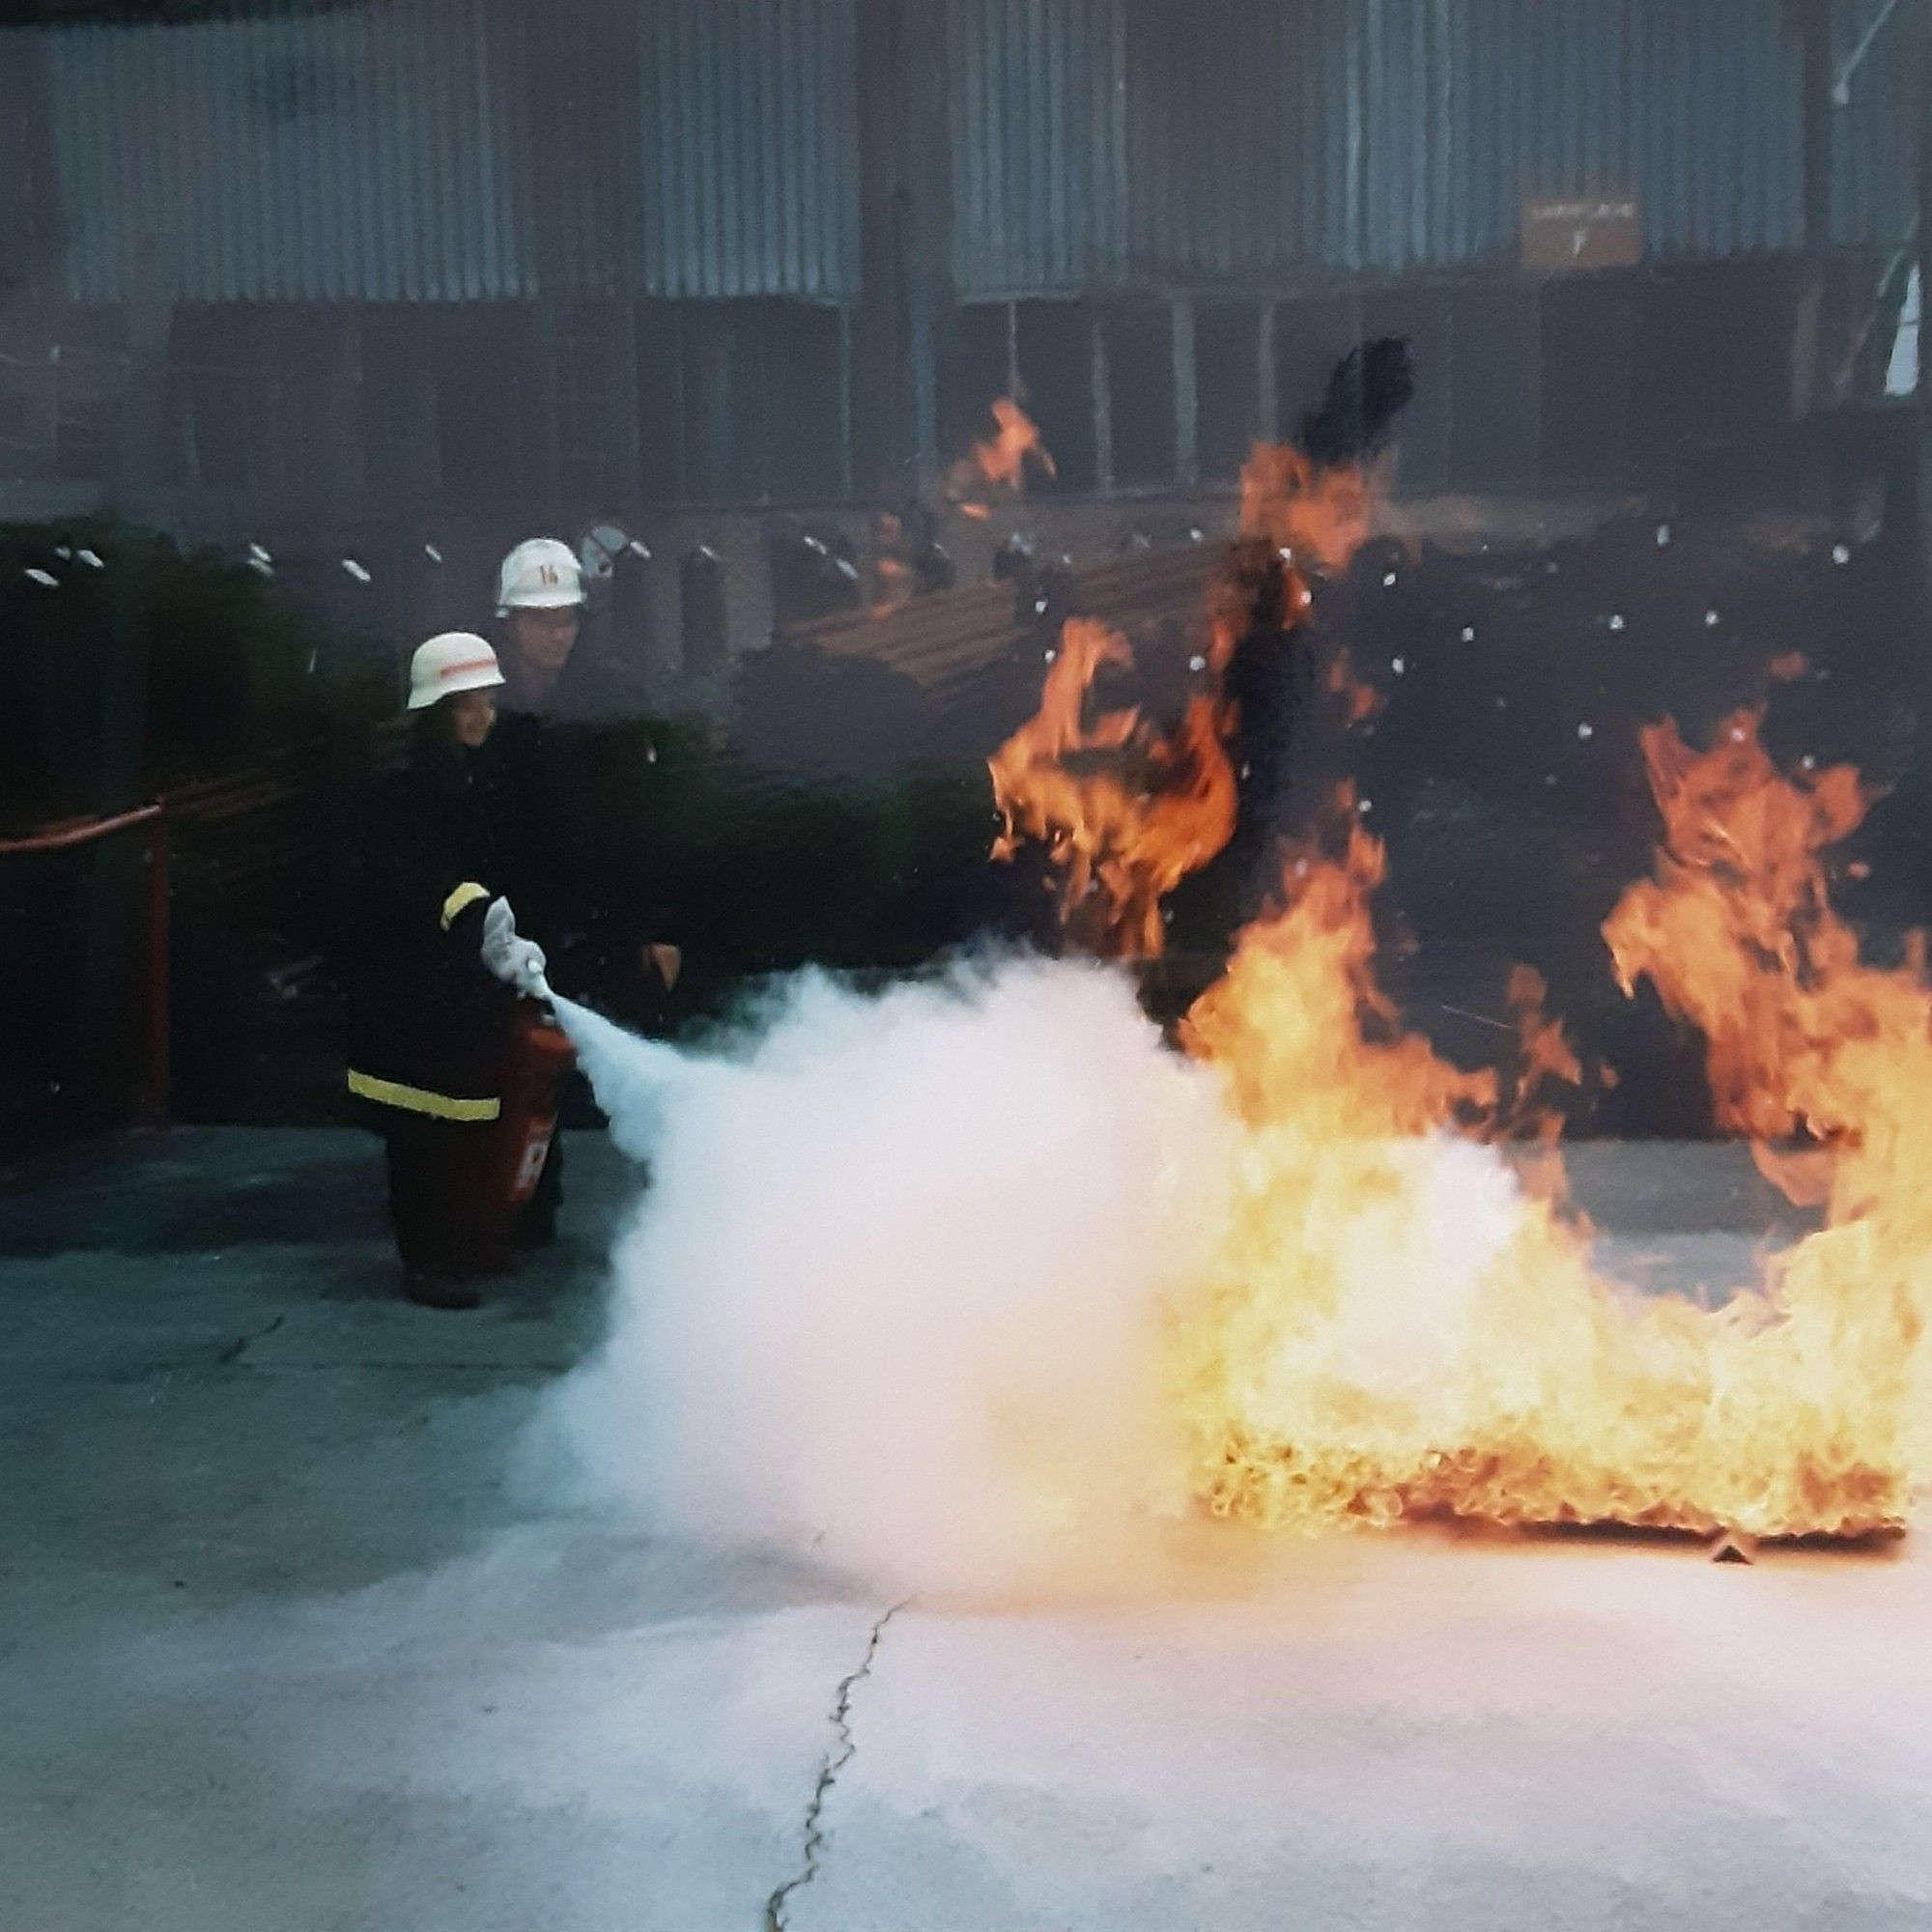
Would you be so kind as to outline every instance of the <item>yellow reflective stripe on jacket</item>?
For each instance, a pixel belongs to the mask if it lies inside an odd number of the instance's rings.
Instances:
[[[391,1081],[351,1069],[346,1077],[349,1090],[357,1096],[378,1103],[438,1119],[454,1122],[490,1122],[498,1119],[502,1108],[500,1098],[459,1098]]]
[[[486,888],[476,882],[466,882],[456,887],[448,895],[442,905],[440,917],[441,929],[445,932],[449,930],[453,923],[469,906],[491,896]]]

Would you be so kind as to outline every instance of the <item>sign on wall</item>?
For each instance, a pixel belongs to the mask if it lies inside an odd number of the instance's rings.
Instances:
[[[1635,195],[1600,194],[1566,197],[1525,196],[1522,206],[1521,248],[1524,272],[1544,275],[1589,271],[1636,266],[1643,258],[1643,231]]]

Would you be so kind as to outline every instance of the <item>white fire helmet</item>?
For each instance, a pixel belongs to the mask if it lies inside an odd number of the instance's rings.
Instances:
[[[484,639],[471,633],[453,632],[437,635],[418,646],[412,658],[409,711],[425,709],[446,696],[462,692],[502,686],[505,682],[493,648]]]
[[[579,560],[569,546],[553,538],[534,538],[518,545],[502,561],[498,576],[497,605],[498,616],[517,609],[553,609],[579,606],[585,601]]]

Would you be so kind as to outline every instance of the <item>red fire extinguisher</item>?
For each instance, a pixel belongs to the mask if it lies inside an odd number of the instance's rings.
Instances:
[[[500,1216],[505,1260],[513,1237],[517,1215],[532,1197],[544,1171],[555,1130],[560,1084],[575,1060],[570,1042],[540,1004],[525,999],[517,1005],[506,1060],[499,1118],[495,1124],[487,1192],[496,1215]]]

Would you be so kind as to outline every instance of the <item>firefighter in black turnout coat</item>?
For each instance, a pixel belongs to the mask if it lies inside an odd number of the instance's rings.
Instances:
[[[500,865],[473,765],[495,724],[496,689],[505,683],[493,650],[480,637],[453,632],[430,639],[413,654],[409,703],[413,727],[409,765],[377,790],[362,830],[358,925],[351,991],[350,1092],[384,1138],[394,1229],[410,1296],[439,1307],[475,1306],[475,1276],[498,1264],[488,1198],[519,999],[543,989],[546,962],[540,947],[517,932],[516,915],[500,889]]]
[[[596,744],[596,725],[642,710],[642,693],[626,689],[621,673],[580,650],[586,598],[580,561],[568,544],[540,536],[519,544],[499,565],[496,598],[504,679],[500,719],[475,759],[474,778],[493,838],[500,886],[516,908],[521,928],[543,945],[557,993],[609,1006],[643,973],[668,992],[676,983],[683,955],[664,939],[664,923],[642,905],[622,903],[626,895],[611,872],[605,827],[594,839],[580,794],[584,762]],[[554,1234],[565,1184],[563,1135],[555,1134],[524,1222],[525,1239],[541,1243]]]

